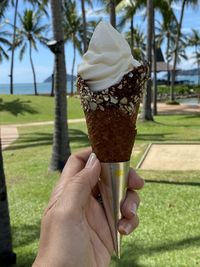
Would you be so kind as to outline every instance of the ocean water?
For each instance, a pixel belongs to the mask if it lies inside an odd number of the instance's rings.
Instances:
[[[34,87],[33,83],[18,83],[14,84],[14,94],[34,94]],[[37,87],[39,95],[40,94],[50,94],[51,92],[51,83],[37,83]],[[198,84],[198,76],[177,76],[177,79],[178,81],[183,80],[187,80],[188,82],[188,84]],[[0,84],[0,94],[9,94],[10,92],[10,85],[8,84]],[[67,93],[70,93],[71,87],[71,86],[70,82],[67,82]],[[74,92],[76,92],[76,86],[74,83]]]
[[[34,87],[33,83],[18,83],[14,84],[14,94],[34,94]],[[50,83],[37,83],[37,87],[39,95],[40,94],[50,94],[51,92],[51,88],[52,84]],[[9,94],[10,92],[10,85],[8,84],[0,84],[0,94]],[[70,93],[71,89],[71,85],[69,81],[67,84],[67,92]],[[74,92],[76,91],[76,87],[74,84]]]
[[[187,81],[187,84],[192,84],[197,85],[198,83],[198,76],[197,75],[191,76],[187,75],[189,76],[185,76],[179,75],[181,76],[177,76],[176,79],[178,81]]]

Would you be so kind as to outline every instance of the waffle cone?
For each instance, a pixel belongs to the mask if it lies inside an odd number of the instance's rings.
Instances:
[[[114,107],[107,107],[104,111],[98,110],[91,112],[86,113],[86,119],[89,137],[93,151],[101,162],[121,162],[128,161],[130,158],[135,139],[137,132],[136,127],[137,111],[138,113],[139,103],[136,112],[130,116],[119,110]]]

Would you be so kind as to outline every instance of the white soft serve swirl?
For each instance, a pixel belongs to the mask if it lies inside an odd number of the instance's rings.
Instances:
[[[141,64],[133,58],[130,48],[127,42],[120,33],[116,30],[108,23],[100,22],[97,26],[94,32],[89,44],[88,51],[83,55],[83,59],[82,63],[78,67],[78,72],[83,79],[85,80],[89,87],[93,91],[100,91],[105,89],[120,82],[123,76],[127,73],[132,70],[136,67],[140,66]]]

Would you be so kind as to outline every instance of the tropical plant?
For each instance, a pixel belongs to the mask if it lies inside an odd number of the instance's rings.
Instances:
[[[67,113],[66,90],[66,67],[65,63],[64,40],[64,35],[62,22],[63,20],[62,4],[62,0],[51,0],[52,26],[54,39],[56,42],[56,46],[58,47],[57,51],[54,51],[54,64],[55,68],[54,77],[55,101],[55,117],[54,130],[53,143],[52,156],[50,166],[50,170],[57,170],[62,171],[63,168],[67,160],[70,155],[70,151],[68,131],[67,118]]]
[[[195,29],[192,29],[192,34],[189,36],[188,41],[188,45],[194,47],[195,50],[193,54],[194,54],[193,57],[195,60],[196,65],[197,63],[198,73],[198,85],[200,85],[200,31]]]
[[[10,34],[6,31],[2,30],[4,25],[0,25],[0,63],[2,62],[4,58],[7,59],[10,57],[8,56],[7,52],[4,47],[6,47],[4,46],[10,47],[11,45],[9,41],[6,37],[10,36],[8,35]]]
[[[197,6],[199,2],[198,0],[175,0],[175,2],[180,2],[181,4],[181,11],[180,18],[178,24],[177,33],[176,37],[174,53],[173,60],[173,64],[172,77],[171,86],[170,101],[174,101],[174,89],[176,74],[176,69],[178,57],[179,43],[181,35],[181,31],[184,14],[186,6],[189,5]]]
[[[19,56],[21,61],[29,45],[29,54],[30,62],[33,74],[34,88],[35,95],[39,94],[38,93],[37,90],[36,75],[32,57],[32,49],[35,49],[37,52],[37,41],[38,41],[45,45],[48,39],[42,35],[46,33],[49,28],[50,27],[46,24],[42,25],[41,21],[42,17],[42,13],[40,12],[34,12],[34,11],[30,9],[26,9],[22,17],[19,13],[20,27],[17,28],[15,46],[20,48],[20,52]]]
[[[72,75],[71,82],[71,95],[73,95],[74,83],[74,78],[73,80],[74,74],[74,69],[76,58],[76,47],[81,54],[82,54],[82,50],[81,43],[82,45],[81,36],[81,31],[83,30],[82,23],[82,19],[79,15],[78,17],[77,11],[76,2],[71,0],[66,0],[68,1],[64,1],[63,7],[64,13],[64,21],[63,25],[64,29],[64,37],[66,42],[71,41],[73,45],[73,60],[71,74]],[[83,39],[84,41],[84,36]]]
[[[8,199],[6,184],[4,169],[3,164],[3,160],[1,142],[1,138],[0,140],[0,266],[6,266],[17,263],[16,262],[16,257],[15,253],[13,253],[12,239],[11,232],[10,218],[9,214]]]
[[[11,0],[11,3],[14,7],[14,14],[13,31],[12,45],[11,54],[10,76],[10,93],[13,94],[13,75],[14,63],[15,43],[16,34],[17,24],[17,20],[18,6],[19,0]],[[48,0],[24,0],[26,3],[26,1],[30,3],[35,7],[37,5],[41,11],[43,11],[47,16],[48,14],[48,13],[45,8],[48,3]],[[3,2],[9,2],[7,1],[3,0],[5,1]]]

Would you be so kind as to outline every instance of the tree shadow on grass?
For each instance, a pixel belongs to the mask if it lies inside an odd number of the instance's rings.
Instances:
[[[31,225],[25,224],[19,225],[19,227],[12,227],[13,243],[13,250],[20,249],[20,253],[17,254],[17,264],[13,266],[18,267],[23,267],[32,266],[33,263],[36,256],[36,254],[28,249],[29,248],[23,249],[23,247],[30,245],[36,241],[39,240],[40,230],[40,222]]]
[[[40,229],[40,222],[38,222],[38,223],[30,225],[25,224],[21,225],[18,227],[13,226],[12,229],[13,241],[13,245],[15,248],[20,247],[22,247],[28,245],[32,243],[36,240],[39,239]]]
[[[15,116],[18,116],[19,114],[24,115],[26,113],[34,114],[38,114],[39,112],[37,110],[30,106],[31,101],[23,101],[19,99],[20,98],[8,102],[4,102],[0,97],[0,111],[6,111],[10,113]]]
[[[110,267],[140,267],[144,266],[143,264],[139,264],[137,263],[140,256],[145,255],[148,259],[148,256],[151,256],[152,254],[169,252],[174,250],[175,251],[184,249],[184,250],[188,248],[193,246],[198,247],[200,246],[200,236],[196,236],[194,237],[188,237],[181,240],[163,243],[156,246],[146,247],[143,246],[130,243],[126,244],[127,245],[122,248],[123,251],[121,259],[119,260],[115,257],[113,257]]]
[[[150,141],[162,141],[166,140],[166,135],[170,135],[174,133],[166,132],[164,133],[156,133],[142,134],[138,134],[137,136],[137,140]]]
[[[20,253],[17,254],[17,264],[13,266],[19,267],[23,267],[32,266],[33,263],[35,259],[36,255],[31,249],[31,246],[30,249],[27,246],[24,250],[23,247],[30,245],[36,241],[39,240],[40,232],[40,222],[31,225],[25,224],[23,224],[18,227],[12,227],[13,242],[14,252],[16,248],[17,249],[20,249]]]
[[[200,182],[178,182],[174,181],[158,180],[151,180],[145,179],[145,182],[148,183],[154,183],[165,184],[176,185],[180,185],[195,186],[200,186]]]
[[[6,148],[5,150],[15,150],[33,147],[52,145],[53,135],[53,133],[52,133],[33,132],[35,133],[29,133],[20,135],[19,139],[12,145]],[[84,132],[80,130],[74,129],[69,129],[69,131],[70,143],[71,147],[77,147],[81,148],[89,146],[89,142],[88,135]]]

